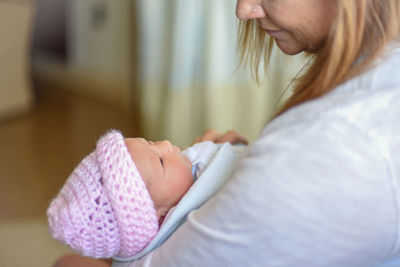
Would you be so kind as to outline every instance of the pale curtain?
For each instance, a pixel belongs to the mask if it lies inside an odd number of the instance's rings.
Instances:
[[[189,145],[194,138],[208,128],[214,128],[222,132],[231,129],[242,132],[253,140],[276,110],[276,103],[283,89],[285,89],[302,64],[302,59],[297,58],[288,61],[286,57],[273,55],[274,69],[262,85],[257,86],[248,72],[238,68],[237,43],[237,31],[238,21],[235,16],[236,0],[135,0],[135,17],[139,31],[138,36],[139,62],[138,66],[140,107],[142,111],[142,129],[145,137],[153,140],[168,139],[180,146]]]

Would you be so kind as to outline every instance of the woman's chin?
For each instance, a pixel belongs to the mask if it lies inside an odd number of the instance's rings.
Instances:
[[[292,42],[289,42],[275,39],[275,42],[282,52],[288,55],[295,55],[300,53],[304,51],[305,50],[304,47],[298,45]]]

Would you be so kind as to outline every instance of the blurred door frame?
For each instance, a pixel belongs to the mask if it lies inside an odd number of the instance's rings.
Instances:
[[[33,1],[25,0],[18,0],[16,1],[0,1],[0,34],[1,38],[0,47],[0,121],[8,119],[28,112],[32,106],[32,98],[31,83],[29,71],[29,58],[30,42],[33,22]]]

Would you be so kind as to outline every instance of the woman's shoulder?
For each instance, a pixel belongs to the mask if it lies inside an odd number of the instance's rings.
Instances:
[[[322,97],[299,105],[293,108],[283,116],[285,121],[290,121],[299,117],[312,117],[337,113],[354,113],[352,110],[365,106],[370,106],[373,102],[375,107],[391,99],[399,97],[400,91],[400,42],[392,42],[388,47],[381,57],[376,60],[367,71],[338,86],[330,92]]]
[[[318,123],[324,122],[328,123],[341,125],[346,123],[350,123],[366,131],[372,131],[379,132],[383,135],[396,128],[400,132],[400,125],[396,122],[400,115],[400,105],[397,104],[400,97],[400,62],[400,47],[393,45],[384,56],[376,62],[371,69],[341,85],[322,97],[306,102],[294,107],[273,120],[263,131],[263,135],[275,130],[289,127],[308,128]]]
[[[385,157],[400,163],[400,156],[394,150],[400,147],[400,136],[396,133],[400,132],[400,125],[398,121],[400,114],[400,106],[397,101],[400,97],[400,84],[399,87],[380,88],[376,90],[372,88],[362,89],[357,87],[353,90],[346,88],[338,88],[339,90],[323,97],[295,107],[278,117],[265,127],[259,138],[260,143],[268,142],[283,143],[304,148],[306,154],[308,149],[315,148],[315,153],[322,153],[321,149],[325,149],[325,153],[329,152],[337,155],[336,159],[338,164],[341,159],[340,155],[350,153],[371,160],[379,160]]]

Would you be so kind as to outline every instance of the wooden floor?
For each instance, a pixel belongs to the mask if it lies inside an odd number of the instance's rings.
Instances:
[[[55,195],[73,169],[83,157],[94,149],[96,140],[108,129],[113,128],[121,130],[125,136],[135,136],[139,134],[133,116],[125,113],[119,109],[97,101],[53,88],[49,89],[44,86],[36,95],[35,107],[31,114],[5,122],[0,122],[0,221],[29,218],[30,217],[43,217],[50,201]]]

